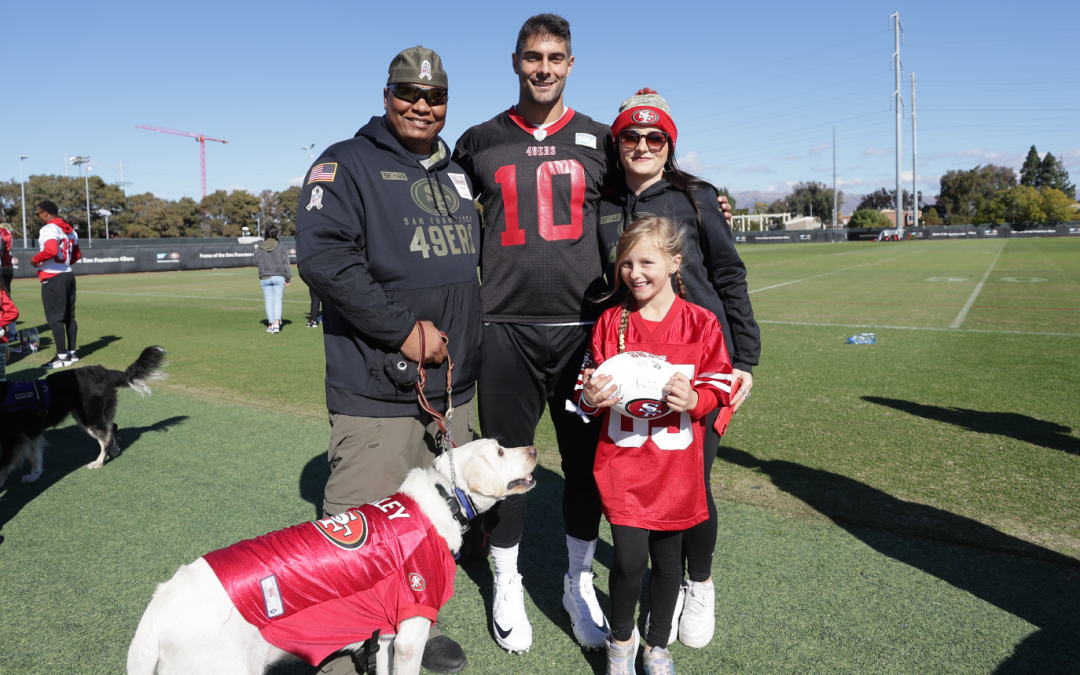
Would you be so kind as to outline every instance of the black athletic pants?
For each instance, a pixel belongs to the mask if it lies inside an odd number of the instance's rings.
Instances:
[[[593,474],[595,454],[601,430],[600,420],[594,419],[587,424],[575,413],[566,410],[566,401],[572,399],[573,392],[592,333],[592,325],[554,326],[500,323],[489,323],[484,326],[482,347],[483,363],[477,393],[481,431],[484,437],[493,438],[510,447],[534,445],[535,430],[546,404],[555,429],[565,481],[563,495],[563,515],[566,534],[586,541],[597,539],[601,514],[599,495]],[[526,514],[526,495],[516,495],[498,503],[484,517],[490,545],[499,548],[509,548],[520,542]]]
[[[75,276],[73,272],[65,272],[43,280],[41,286],[41,296],[47,324],[50,325],[58,355],[76,349],[77,325],[75,318],[76,290]]]
[[[310,303],[310,312],[309,321],[316,321],[319,314],[320,304],[320,299],[316,294],[314,290],[309,287]]]
[[[718,451],[720,437],[713,429],[713,424],[719,413],[718,409],[707,416],[703,451],[704,457],[704,466],[705,488],[709,516],[707,520],[684,531],[682,539],[682,557],[685,562],[690,580],[697,582],[703,582],[709,579],[712,573],[712,561],[717,538],[717,513],[711,490],[711,469]]]
[[[672,624],[673,616],[682,579],[681,566],[682,531],[654,531],[627,526],[611,525],[614,559],[610,574],[609,588],[611,607],[610,624],[613,636],[620,641],[630,640],[633,634],[635,610],[640,594],[642,581],[651,557],[652,567],[650,583],[650,609],[649,632],[646,638],[646,645],[666,647]]]

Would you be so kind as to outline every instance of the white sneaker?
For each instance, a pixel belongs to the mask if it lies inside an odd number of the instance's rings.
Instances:
[[[581,646],[587,649],[600,649],[604,646],[609,626],[596,598],[593,580],[595,575],[590,571],[579,573],[576,579],[564,574],[564,594],[562,600],[564,608],[569,613],[575,638]]]
[[[700,648],[707,646],[714,636],[715,630],[715,588],[712,581],[704,582],[687,581],[684,585],[685,593],[685,602],[679,623],[679,640],[686,646]]]
[[[503,581],[497,574],[495,579],[493,611],[493,629],[499,646],[513,653],[523,653],[530,649],[532,642],[532,628],[525,611],[522,581],[521,574],[516,574]]]
[[[80,360],[75,350],[69,350],[67,353],[67,359],[72,363],[78,362]]]
[[[679,637],[679,630],[680,618],[683,611],[685,595],[685,583],[680,587],[671,623],[671,631],[665,644],[665,647],[674,643]],[[651,616],[651,610],[646,619],[645,628],[645,635],[647,641],[649,632]]]
[[[607,658],[606,675],[634,675],[635,671],[634,664],[639,644],[639,634],[635,625],[631,645],[621,646],[615,644],[613,635],[609,633],[605,640],[605,647]]]

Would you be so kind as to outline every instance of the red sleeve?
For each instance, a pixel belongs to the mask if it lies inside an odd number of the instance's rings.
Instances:
[[[59,251],[58,245],[56,239],[50,239],[45,242],[44,249],[37,254],[32,258],[33,262],[40,264],[55,257]]]
[[[78,244],[76,244],[73,251],[72,256],[71,263],[77,262],[82,259],[81,252],[80,248]]]
[[[698,405],[689,413],[692,418],[699,419],[706,416],[718,407],[718,400],[714,389],[709,387],[694,388],[699,397]]]
[[[700,363],[693,383],[694,389],[698,391],[700,397],[703,391],[707,390],[713,393],[720,407],[730,406],[730,395],[733,379],[731,362],[719,323],[713,317],[703,332],[703,349]]]
[[[19,312],[7,293],[0,291],[0,327],[4,327],[18,319]]]

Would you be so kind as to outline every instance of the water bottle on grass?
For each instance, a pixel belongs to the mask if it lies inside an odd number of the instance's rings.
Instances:
[[[874,333],[860,333],[846,339],[846,344],[876,344],[876,337]]]

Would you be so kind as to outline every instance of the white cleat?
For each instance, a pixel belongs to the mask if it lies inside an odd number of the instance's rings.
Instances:
[[[493,629],[499,646],[513,653],[523,653],[528,651],[532,644],[532,628],[524,609],[524,594],[521,574],[515,574],[508,579],[501,579],[497,574],[495,579],[493,613]]]
[[[695,648],[703,648],[709,644],[715,634],[715,588],[712,581],[704,582],[688,581],[684,583],[685,603],[679,623],[679,639],[684,645]]]
[[[564,594],[562,599],[563,605],[570,616],[575,639],[585,649],[599,649],[604,647],[609,630],[609,626],[596,597],[593,581],[595,575],[590,570],[578,574],[576,580],[564,574]]]

